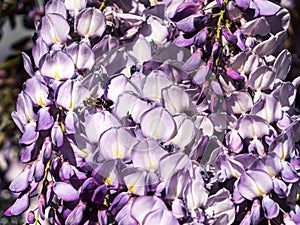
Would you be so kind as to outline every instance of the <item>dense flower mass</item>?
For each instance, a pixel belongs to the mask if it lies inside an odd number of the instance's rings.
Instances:
[[[300,224],[300,196],[299,163],[300,119],[294,106],[299,79],[285,81],[291,65],[291,54],[283,48],[290,17],[288,10],[268,0],[262,0],[128,1],[117,1],[51,0],[45,6],[46,14],[37,22],[32,53],[33,58],[23,53],[24,67],[31,78],[26,81],[18,98],[16,111],[11,116],[23,134],[19,141],[23,148],[21,161],[27,165],[10,185],[10,190],[18,195],[16,202],[5,212],[6,216],[20,215],[27,210],[27,223],[34,224],[46,219],[53,224],[120,224],[124,225],[181,224]],[[37,206],[30,207],[31,199],[37,199]]]

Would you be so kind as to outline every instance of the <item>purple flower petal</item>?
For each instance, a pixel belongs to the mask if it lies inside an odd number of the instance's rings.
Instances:
[[[169,210],[163,209],[158,209],[148,214],[145,218],[143,222],[144,225],[154,225],[152,224],[161,225],[170,224],[175,225],[179,225],[179,223],[177,220]]]
[[[175,136],[164,145],[172,144],[177,146],[181,149],[183,149],[193,141],[195,137],[196,133],[196,129],[193,121],[189,118],[184,115],[186,114],[179,114],[173,118],[176,124],[177,130],[177,132]]]
[[[33,211],[29,211],[29,213],[27,215],[27,220],[29,224],[33,224],[35,221],[35,215]]]
[[[31,161],[38,155],[39,149],[35,142],[30,145],[28,145],[24,148],[24,152],[23,150],[21,157],[21,162],[26,163],[30,162]]]
[[[256,90],[264,90],[272,88],[273,83],[275,79],[276,75],[269,67],[265,66],[262,66],[252,71],[249,77],[248,86],[253,89]]]
[[[234,45],[237,43],[238,39],[236,36],[237,35],[232,34],[230,30],[226,27],[222,27],[222,34],[227,41],[231,44],[235,44]]]
[[[75,67],[72,58],[66,53],[62,51],[56,51],[45,54],[40,61],[40,66],[39,64],[41,74],[43,76],[57,80],[65,80],[70,79],[75,77]]]
[[[51,157],[52,155],[52,144],[51,139],[50,137],[46,137],[44,140],[44,144],[43,142],[41,153],[42,151],[42,158],[44,163],[46,164]]]
[[[250,4],[250,0],[235,0],[236,4],[241,8],[245,10],[245,9],[249,8]]]
[[[198,69],[202,60],[201,58],[203,54],[201,53],[203,52],[194,52],[183,65],[182,68],[183,70],[187,72],[191,72]]]
[[[84,42],[81,42],[79,43],[74,42],[66,48],[66,52],[71,56],[73,60],[75,65],[76,65],[77,69],[81,70],[88,69],[92,69],[93,66],[95,62],[95,55],[94,53],[88,44]]]
[[[96,188],[91,199],[93,203],[97,204],[98,205],[102,204],[105,199],[106,195],[107,195],[108,189],[106,185],[104,184]]]
[[[148,110],[149,110],[154,106],[152,106],[147,102],[142,100],[137,96],[134,94],[129,92],[125,92],[119,96],[114,108],[113,109],[114,114],[118,116],[118,118],[124,118],[129,115],[131,116],[133,120],[137,123],[140,123],[141,115]]]
[[[66,20],[67,16],[67,13],[66,8],[63,2],[59,0],[52,0],[48,2],[47,3],[45,6],[45,14],[54,13],[62,15]]]
[[[175,115],[181,113],[187,112],[188,111],[190,106],[190,102],[189,95],[185,92],[183,88],[180,87],[175,85],[172,85],[162,90],[162,94],[163,104],[166,109],[172,114]]]
[[[36,182],[40,182],[44,177],[45,171],[45,165],[44,165],[42,160],[38,159],[40,160],[36,160],[33,164],[30,170],[30,177],[28,178],[31,182],[32,180],[33,179],[33,177]],[[31,176],[32,178],[30,178]]]
[[[199,66],[197,71],[194,77],[193,78],[193,83],[200,85],[204,83],[207,79],[208,76],[210,75],[211,71],[209,66],[205,63],[201,63],[201,65]]]
[[[62,166],[59,171],[59,175],[62,180],[68,180],[75,174],[73,169],[69,162],[64,162],[62,165]]]
[[[133,147],[137,142],[137,141],[125,128],[121,127],[119,128],[112,128],[104,132],[99,139],[99,146],[101,155],[106,159],[121,159],[125,162],[127,162],[131,160],[131,151]]]
[[[130,213],[132,206],[133,201],[129,201],[119,212],[115,218],[115,220],[119,223],[117,224],[132,225],[138,225],[139,223],[132,217]]]
[[[111,128],[112,127],[119,127],[121,124],[116,116],[115,116],[107,111],[102,111],[94,114],[87,118],[85,129],[86,134],[90,142],[95,143],[97,143],[99,138],[102,134],[105,131]],[[96,124],[101,124],[101,126],[97,126]]]
[[[243,25],[241,28],[241,32],[245,35],[249,36],[253,36],[258,35],[263,36],[267,35],[270,31],[270,26],[266,18],[264,17],[259,17],[259,18],[252,20],[244,24]]]
[[[86,7],[87,1],[88,0],[65,0],[65,5],[67,10],[75,11],[77,13]]]
[[[293,183],[298,181],[299,179],[299,175],[298,175],[296,170],[294,168],[290,163],[286,161],[282,161],[283,169],[281,172],[282,179],[286,182]]]
[[[54,145],[54,146],[58,147],[58,148],[62,146],[64,141],[63,139],[64,137],[63,132],[61,126],[59,122],[55,122],[54,125],[51,130],[51,136],[52,142]]]
[[[44,107],[50,104],[51,104],[51,102],[48,98],[49,94],[49,90],[46,85],[42,82],[40,77],[34,76],[26,81],[23,88],[24,93],[26,93],[31,98],[33,103],[37,106],[41,106]]]
[[[102,12],[98,9],[94,8],[87,8],[83,10],[82,10],[78,16],[77,28],[77,32],[82,36],[86,38],[90,37],[94,37],[98,36],[101,37],[104,32],[106,28],[106,21],[105,17]]]
[[[53,187],[53,190],[57,197],[65,201],[75,201],[79,199],[79,192],[70,184],[69,184],[62,182],[56,182]]]
[[[273,185],[274,191],[280,199],[281,198],[286,198],[287,196],[288,191],[288,187],[286,183],[283,181],[277,178],[276,177],[273,181]]]
[[[113,201],[110,206],[109,209],[109,210],[113,213],[111,214],[115,216],[121,209],[122,208],[127,204],[130,199],[130,196],[128,192],[122,192],[118,194]]]
[[[244,51],[248,48],[247,47],[244,40],[242,33],[240,29],[239,29],[235,31],[234,34],[237,38],[237,46],[243,51]]]
[[[130,51],[130,55],[134,57],[137,61],[137,62],[142,64],[143,63],[150,60],[152,58],[151,55],[151,47],[149,43],[145,38],[144,36],[140,35],[139,36],[138,40],[134,43],[132,47],[132,51]]]
[[[280,172],[281,172],[283,168],[279,157],[274,153],[269,153],[269,154],[262,158],[257,158],[253,163],[250,168],[251,169],[262,170],[266,172],[273,178]]]
[[[132,205],[131,212],[131,216],[135,219],[141,224],[147,215],[147,214],[156,210],[163,209],[161,210],[167,209],[166,205],[165,204],[161,199],[156,196],[143,196],[135,199]]]
[[[174,174],[178,171],[183,169],[184,168],[188,168],[191,166],[191,162],[187,155],[181,152],[177,152],[177,153],[172,154],[162,158],[159,162],[159,172],[160,176],[163,180],[167,180]]]
[[[70,27],[68,23],[64,17],[62,15],[56,14],[51,13],[44,16],[42,19],[40,27],[40,32],[41,36],[47,45],[58,44],[63,44],[67,41],[67,37],[69,33],[70,29]],[[56,25],[59,24],[59,26]]]
[[[209,33],[207,28],[204,28],[198,32],[195,36],[194,42],[195,46],[199,47],[200,48],[201,46],[202,48],[205,43],[207,39]],[[192,41],[192,38],[191,39]]]
[[[272,190],[273,186],[272,178],[265,172],[261,170],[248,170],[241,176],[238,182],[237,187],[241,195],[245,198],[249,200],[252,200],[257,197],[263,196],[267,194]]]
[[[259,14],[262,16],[269,16],[274,15],[280,10],[280,6],[270,1],[264,0],[253,0],[253,1],[257,6],[259,9]]]
[[[167,87],[171,85],[172,83],[168,77],[168,75],[161,71],[154,70],[147,76],[145,82],[143,86],[143,90],[142,90],[145,97],[155,101],[160,101],[161,99],[161,93],[162,89]]]
[[[226,155],[219,155],[216,160],[215,164],[216,168],[220,171],[224,171],[227,179],[234,177],[239,178],[244,171],[244,169],[243,164],[233,159]]]
[[[225,137],[226,141],[226,144],[228,148],[232,151],[236,153],[240,153],[241,150],[242,152],[243,147],[243,143],[240,136],[239,135],[237,131],[233,130],[227,133]]]
[[[256,198],[253,202],[252,207],[251,205],[251,210],[250,221],[254,224],[259,224],[260,218],[261,220],[261,202],[257,199]]]
[[[43,194],[40,194],[38,198],[38,208],[39,214],[42,220],[46,219],[45,218],[45,206],[46,208],[45,198]]]
[[[280,31],[282,32],[278,32],[276,35],[272,35],[270,38],[266,40],[261,42],[254,47],[253,51],[259,55],[262,56],[266,56],[272,54],[276,49],[280,48],[287,37],[287,35],[285,31]]]
[[[146,40],[150,41],[154,41],[156,43],[164,43],[168,40],[169,32],[168,28],[164,21],[152,14],[151,13],[147,19],[147,24],[149,24],[151,29],[151,33],[148,35],[144,34],[141,30],[141,33],[145,35]]]
[[[184,197],[183,193],[190,180],[190,178],[189,171],[185,169],[181,170],[179,170],[170,177],[167,181],[165,185],[166,197],[166,199],[170,200],[181,199]]]
[[[133,164],[135,167],[148,169],[150,171],[157,170],[159,161],[163,156],[167,154],[167,153],[157,142],[152,139],[146,139],[142,140],[133,147],[132,152],[132,158]]]
[[[249,92],[239,92],[235,91],[237,92],[233,92],[230,96],[225,99],[227,112],[229,113],[238,114],[243,114],[249,111],[253,106],[253,102],[251,96],[247,93]]]
[[[21,214],[27,210],[29,206],[30,201],[29,198],[29,193],[27,193],[21,196],[22,197],[17,198],[16,202],[9,208],[8,208],[4,214],[7,216],[16,216]]]
[[[180,199],[176,198],[172,203],[172,214],[178,219],[180,219],[186,216],[186,210],[184,202]]]
[[[19,175],[15,178],[14,179],[10,185],[9,188],[12,192],[21,192],[25,190],[29,187],[29,182],[30,182],[28,178],[29,178],[30,167],[27,166]]]
[[[32,48],[32,53],[35,65],[37,66],[35,67],[39,67],[39,64],[40,60],[44,54],[45,55],[49,50],[49,48],[45,41],[40,37],[38,37],[34,44]]]
[[[208,199],[208,195],[209,193],[205,188],[202,180],[191,180],[188,184],[184,191],[184,199],[189,210],[191,211],[198,208],[203,207],[206,203]]]
[[[284,161],[287,158],[289,158],[293,151],[292,149],[294,148],[293,145],[294,145],[290,136],[291,135],[285,134],[287,133],[282,133],[282,134],[277,136],[275,140],[270,144],[269,151],[271,152],[275,152],[280,158],[280,159]]]
[[[72,110],[77,108],[78,107],[83,106],[83,101],[90,96],[89,92],[80,81],[76,80],[67,80],[59,87],[57,96],[56,100],[56,104],[63,107],[68,110]]]
[[[185,35],[181,34],[174,40],[174,42],[173,43],[180,47],[184,47],[191,46],[193,43],[194,45],[195,40],[195,36],[189,37]],[[198,40],[199,44],[203,41],[199,40]],[[202,36],[199,37],[199,38],[200,39]]]
[[[248,148],[249,153],[252,153],[257,154],[262,157],[264,157],[266,154],[265,148],[263,144],[258,138],[254,138],[254,139],[250,141]]]
[[[270,219],[277,218],[277,217],[279,214],[279,205],[273,200],[268,196],[264,196],[262,200],[262,205],[264,212],[265,218]]]
[[[228,190],[224,188],[221,188],[216,194],[209,196],[209,197],[207,202],[205,211],[206,215],[212,218],[218,219],[219,218],[223,220],[221,221],[220,222],[220,223],[216,222],[216,224],[233,224],[235,217],[235,208],[233,203],[230,198],[230,194]]]
[[[151,137],[155,139],[160,141],[165,142],[169,141],[172,137],[174,137],[177,131],[176,128],[176,124],[174,120],[170,114],[165,108],[161,107],[156,107],[145,112],[141,117],[141,129],[143,134],[147,137]]]
[[[17,112],[13,112],[12,115],[13,118],[15,122],[18,126],[22,133],[24,133],[24,131],[25,127],[28,122],[32,122],[37,121],[37,116],[33,110],[33,105],[32,101],[29,96],[21,92],[18,97],[16,106]]]
[[[108,86],[107,94],[107,98],[113,101],[114,102],[116,102],[118,97],[119,96],[123,93],[128,83],[128,81],[127,79],[124,75],[120,74],[119,74],[114,76],[109,80],[110,82]]]
[[[179,21],[191,15],[196,13],[198,9],[199,5],[199,4],[191,2],[185,2],[181,4],[176,8],[175,12],[170,15],[170,19],[173,21]]]
[[[83,214],[86,206],[84,203],[80,202],[75,208],[69,215],[66,219],[65,224],[68,225],[79,225],[81,222],[83,218]]]
[[[37,130],[37,127],[36,122],[29,122],[25,127],[24,132],[19,141],[20,144],[29,145],[38,140],[39,134],[36,130]]]
[[[279,120],[282,118],[282,108],[280,103],[276,98],[271,95],[267,95],[263,97],[265,98],[261,100],[254,105],[251,111],[251,114],[254,114],[259,116],[266,120],[269,123]]]
[[[189,16],[183,19],[176,23],[176,27],[177,26],[179,30],[183,31],[185,33],[192,33],[196,31],[197,30],[201,30],[206,24],[208,20],[207,16],[203,16],[195,15],[196,14]]]
[[[99,225],[104,225],[108,224],[108,218],[106,210],[98,210],[98,214],[97,214]]]
[[[287,50],[283,50],[277,57],[274,63],[274,65],[276,73],[276,78],[283,80],[285,80],[285,79],[287,75],[290,70],[291,65],[292,61],[292,57],[291,53]]]
[[[71,134],[75,134],[76,132],[76,130],[79,124],[78,116],[75,112],[71,111],[67,112],[67,115],[65,119],[65,123],[66,133]]]
[[[22,52],[22,56],[24,64],[24,68],[29,75],[32,76],[33,76],[34,71],[33,70],[31,60],[29,56],[24,52]]]
[[[123,170],[121,175],[124,181],[126,186],[127,186],[128,192],[135,195],[142,196],[146,195],[146,180],[147,172],[143,170],[135,168],[128,168]]]
[[[240,117],[238,121],[237,122],[237,129],[242,138],[249,138],[251,139],[256,137],[259,138],[263,137],[264,135],[268,135],[269,133],[270,132],[268,123],[265,120],[258,116],[254,115],[245,115],[241,117]]]
[[[44,107],[44,108],[39,109],[38,114],[39,119],[38,120],[37,130],[39,131],[43,130],[47,130],[51,128],[52,127],[54,123],[54,119],[51,115],[48,107]]]

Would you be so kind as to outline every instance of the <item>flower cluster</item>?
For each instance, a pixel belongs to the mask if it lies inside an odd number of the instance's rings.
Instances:
[[[26,81],[18,98],[16,111],[11,115],[22,132],[20,143],[24,147],[21,160],[26,164],[25,168],[10,185],[10,190],[18,194],[17,201],[5,212],[7,216],[18,215],[28,210],[31,198],[38,198],[38,207],[29,211],[27,217],[28,223],[33,224],[46,218],[53,224],[245,224],[273,223],[300,224],[300,209],[298,197],[300,191],[299,168],[299,148],[300,120],[294,107],[299,78],[292,82],[285,81],[291,65],[291,54],[282,48],[289,22],[289,14],[287,10],[267,0],[165,1],[128,1],[125,7],[123,1],[104,2],[77,0],[51,0],[45,7],[45,16],[37,23],[32,52],[33,60],[23,52],[24,66],[31,78]]]

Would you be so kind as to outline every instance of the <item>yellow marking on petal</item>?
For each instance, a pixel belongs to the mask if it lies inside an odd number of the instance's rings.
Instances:
[[[282,154],[281,159],[284,160],[285,160],[285,159],[287,156],[287,151],[283,149],[282,152]]]
[[[154,171],[155,169],[154,165],[151,163],[149,163],[151,164],[147,167],[149,171]]]
[[[115,151],[115,158],[120,158],[121,160],[122,156],[122,153],[120,149],[118,147]]]
[[[46,105],[43,100],[42,96],[38,96],[37,100],[38,98],[38,104],[43,107],[47,106]]]
[[[60,41],[56,34],[57,33],[54,33],[53,38],[53,39],[56,44],[60,44]]]
[[[265,192],[259,188],[257,187],[259,197],[260,196],[264,196],[265,194]]]
[[[238,171],[234,169],[233,169],[232,173],[233,171],[233,176],[237,178],[239,178],[240,177]]]
[[[275,176],[275,174],[271,171],[269,171],[269,174],[271,178],[274,178]]]
[[[71,110],[73,109],[73,103],[71,98],[70,103],[68,109]]]
[[[111,183],[111,180],[110,175],[104,180],[104,182],[108,187]]]
[[[89,152],[83,149],[82,150],[78,149],[74,150],[76,153],[82,157],[84,157],[84,158],[88,156],[89,154]]]
[[[157,135],[158,131],[159,130],[155,129],[151,136],[156,139],[157,139]]]
[[[135,186],[132,185],[128,186],[128,191],[131,193],[135,192],[134,191],[134,187]]]
[[[131,78],[131,73],[129,65],[128,67],[126,67],[124,71],[123,71],[126,78]]]
[[[34,121],[33,120],[27,112],[25,112],[26,119],[30,122]]]
[[[60,80],[61,78],[59,70],[56,68],[55,69],[53,74],[53,78],[56,80]]]

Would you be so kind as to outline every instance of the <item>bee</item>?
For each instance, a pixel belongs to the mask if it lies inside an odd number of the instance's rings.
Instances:
[[[102,98],[96,98],[90,97],[88,98],[83,101],[84,106],[87,107],[94,107],[92,106],[99,108],[108,108],[110,106],[109,102],[105,100]]]

